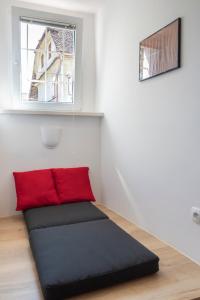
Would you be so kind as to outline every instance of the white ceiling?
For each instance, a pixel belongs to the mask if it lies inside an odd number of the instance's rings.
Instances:
[[[26,2],[34,4],[39,4],[51,6],[58,8],[67,9],[67,10],[80,11],[86,12],[95,13],[101,8],[103,4],[106,0],[43,0],[41,3],[41,0],[25,0]]]

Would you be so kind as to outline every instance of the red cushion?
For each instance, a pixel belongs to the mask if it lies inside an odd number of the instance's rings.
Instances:
[[[58,195],[61,203],[71,202],[90,201],[95,201],[94,195],[93,195],[90,183],[88,172],[89,172],[89,168],[87,167],[82,167],[78,168],[66,168],[52,169],[53,174]]]
[[[36,171],[20,172],[13,172],[14,177],[17,196],[17,206],[16,210],[25,210],[31,208],[59,204],[59,199],[55,187],[51,170],[34,170]]]

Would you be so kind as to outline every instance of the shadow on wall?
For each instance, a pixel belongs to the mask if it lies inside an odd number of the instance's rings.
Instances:
[[[115,127],[111,126],[114,122],[118,122],[115,118],[111,120],[107,117],[109,112],[102,121],[102,128],[104,149],[103,147],[102,150],[102,200],[108,207],[132,222],[139,224],[142,224],[143,227],[147,225],[142,212],[138,205],[137,188],[136,184],[133,178],[131,179],[132,183],[131,186],[127,179],[128,177],[128,168],[135,168],[133,160],[130,163],[128,167],[125,163],[123,166],[123,158],[119,163],[119,158],[124,150],[123,141],[120,143],[118,143],[119,133],[119,128],[115,131]],[[132,151],[127,149],[125,154],[121,156],[127,155],[127,151]]]
[[[133,220],[138,224],[145,224],[145,220],[143,216],[138,207],[137,202],[126,181],[124,176],[123,176],[121,171],[117,168],[115,168],[116,174],[117,174],[118,182],[124,196],[122,199],[122,202],[126,201],[126,203],[130,209],[129,213],[130,219],[130,221],[134,221]],[[131,217],[130,213],[132,213],[133,211],[133,215]]]

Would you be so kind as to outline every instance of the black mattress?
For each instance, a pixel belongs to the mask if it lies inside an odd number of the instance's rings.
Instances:
[[[49,207],[42,209],[37,209],[26,211],[24,215],[29,229],[29,236],[31,246],[35,260],[44,296],[46,300],[61,300],[85,292],[117,283],[147,275],[157,272],[159,268],[159,258],[130,236],[114,223],[104,214],[92,204],[75,203],[72,205],[62,205],[58,210],[55,206],[55,216],[51,209],[49,214]],[[41,229],[37,221],[37,210],[38,210]],[[61,214],[61,223],[58,222],[59,218],[59,214]],[[82,212],[88,209],[88,214]],[[75,209],[77,213],[74,212],[74,219],[72,214]],[[68,207],[72,212],[67,212]],[[33,223],[33,215],[35,219]],[[30,226],[30,219],[32,222]]]

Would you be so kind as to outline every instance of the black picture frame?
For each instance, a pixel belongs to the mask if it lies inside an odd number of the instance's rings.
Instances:
[[[181,29],[182,19],[178,18],[167,25],[146,38],[140,42],[139,47],[139,81],[144,81],[150,79],[177,69],[181,67]],[[156,44],[157,42],[157,48],[152,48],[153,42]],[[147,59],[147,54],[146,56],[144,51],[149,52],[149,56]],[[145,66],[145,58],[147,67],[143,67]],[[158,51],[158,45],[161,48]],[[153,51],[155,52],[153,58]],[[149,46],[144,46],[149,44]]]

